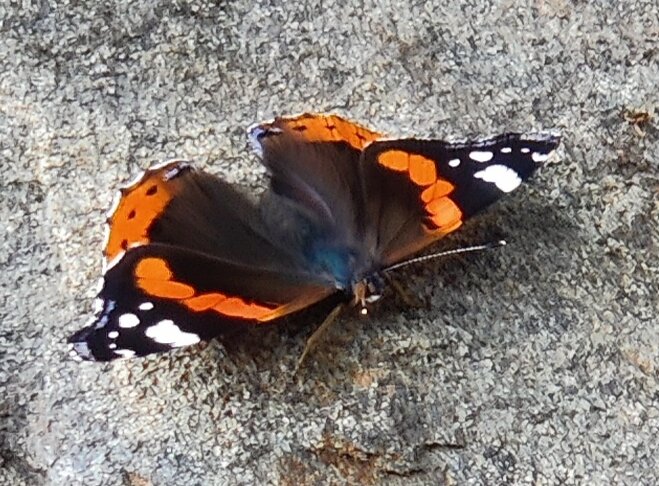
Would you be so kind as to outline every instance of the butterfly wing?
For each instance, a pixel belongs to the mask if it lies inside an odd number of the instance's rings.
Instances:
[[[136,178],[135,182],[121,189],[108,219],[108,233],[104,253],[105,262],[108,266],[122,258],[126,251],[131,248],[152,243],[164,243],[222,257],[228,260],[241,262],[245,261],[258,266],[295,267],[299,263],[295,257],[269,239],[258,209],[254,203],[230,184],[211,174],[197,170],[185,161],[173,161],[155,166]]]
[[[89,325],[69,338],[74,354],[83,359],[106,361],[122,357],[141,356],[211,339],[223,333],[250,325],[263,324],[317,302],[335,291],[332,287],[313,281],[307,276],[295,271],[273,270],[232,262],[184,248],[154,243],[130,249],[122,259],[104,274],[102,288],[98,297],[98,313]]]
[[[310,214],[308,218],[346,247],[360,249],[357,259],[364,259],[366,268],[372,263],[385,266],[401,260],[460,227],[465,219],[483,209],[526,179],[559,143],[559,138],[551,135],[534,135],[508,134],[476,142],[453,143],[436,140],[385,140],[383,135],[334,115],[305,115],[281,118],[251,127],[249,134],[253,144],[272,174],[270,195],[280,196],[275,205],[297,204]]]
[[[361,161],[367,229],[364,238],[364,244],[383,266],[398,262],[447,234],[458,229],[467,218],[485,208],[505,194],[512,191],[528,178],[559,144],[559,137],[551,135],[533,135],[508,134],[477,142],[449,143],[444,141],[407,139],[403,140],[377,141],[365,148]]]
[[[361,179],[359,163],[363,148],[374,140],[381,138],[380,134],[337,116],[304,114],[297,117],[280,118],[251,127],[248,134],[271,176],[269,189],[265,194],[261,207],[267,216],[266,220],[279,222],[271,229],[273,233],[290,234],[292,228],[286,228],[277,214],[282,207],[287,207],[286,214],[294,213],[298,215],[294,230],[306,229],[306,234],[300,234],[293,246],[300,253],[324,253],[324,250],[309,250],[310,242],[326,247],[357,247],[361,245],[359,236],[364,220]],[[336,268],[334,273],[344,273]],[[312,263],[317,259],[311,256]]]
[[[136,182],[123,189],[113,214],[109,218],[109,236],[104,252],[105,268],[97,304],[97,314],[88,326],[71,336],[72,352],[82,359],[106,360],[161,351],[209,339],[229,329],[269,321],[312,304],[335,291],[332,282],[306,270],[299,258],[270,239],[256,206],[231,186],[217,177],[194,169],[184,162],[176,161],[149,170]]]
[[[276,215],[278,208],[289,206],[285,214],[298,213],[296,223],[291,229],[279,223],[271,231],[286,234],[306,228],[296,241],[296,252],[307,255],[309,266],[328,272],[339,288],[349,288],[355,281],[381,267],[399,261],[459,227],[466,218],[489,204],[513,187],[505,186],[506,174],[510,175],[510,183],[528,177],[537,164],[533,158],[543,157],[553,140],[538,139],[539,145],[516,134],[476,143],[452,144],[439,141],[402,140],[386,141],[381,134],[333,115],[303,115],[298,117],[282,118],[255,126],[250,131],[250,138],[271,174],[271,184],[261,208],[275,213],[266,220],[282,222]],[[524,139],[529,145],[519,145]]]
[[[257,153],[262,154],[263,150],[263,142],[269,138],[287,130],[295,133],[309,142],[336,143],[345,145],[360,152],[370,143],[383,137],[383,135],[368,128],[339,116],[331,114],[319,114],[305,113],[297,116],[278,117],[271,121],[256,124],[248,129],[248,136],[253,147]]]

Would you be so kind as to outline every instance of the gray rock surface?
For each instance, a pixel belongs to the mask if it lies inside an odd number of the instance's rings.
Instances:
[[[634,124],[632,115],[658,106],[659,9],[655,0],[569,2],[564,0],[490,2],[482,0],[419,2],[261,2],[235,1],[73,2],[3,2],[0,12],[0,484],[172,485],[177,484],[657,484],[659,480],[659,134],[656,118]],[[393,294],[366,320],[345,313],[296,379],[291,376],[298,355],[323,310],[310,311],[275,328],[163,356],[104,365],[68,361],[63,340],[88,319],[100,269],[102,221],[117,186],[154,161],[180,156],[257,192],[265,173],[246,146],[244,127],[263,118],[308,110],[336,112],[392,134],[450,137],[547,128],[560,129],[564,140],[557,157],[532,182],[437,246],[443,248],[507,236],[506,249],[404,269],[399,278],[428,305],[410,310]]]

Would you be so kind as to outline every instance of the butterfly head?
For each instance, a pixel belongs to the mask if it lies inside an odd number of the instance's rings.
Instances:
[[[385,285],[384,278],[379,274],[375,273],[369,275],[353,284],[352,288],[353,294],[353,304],[360,307],[360,312],[363,316],[368,314],[368,305],[378,301],[382,296]]]

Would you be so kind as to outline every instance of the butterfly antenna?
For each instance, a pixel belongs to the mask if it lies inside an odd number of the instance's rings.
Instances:
[[[390,266],[382,270],[382,272],[388,272],[413,264],[439,258],[459,254],[475,252],[492,249],[507,245],[505,240],[498,240],[500,241],[491,242],[484,244],[472,246],[449,250],[413,258]]]

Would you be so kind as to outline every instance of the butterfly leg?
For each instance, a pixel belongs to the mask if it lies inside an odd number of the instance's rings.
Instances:
[[[419,308],[424,307],[424,303],[419,299],[409,294],[397,280],[389,274],[385,273],[384,275],[388,282],[395,291],[407,306],[414,308]]]
[[[339,304],[331,311],[322,323],[313,333],[306,342],[304,349],[298,360],[294,373],[296,375],[308,354],[316,347],[320,339],[325,335],[327,331],[335,321],[345,304]]]

